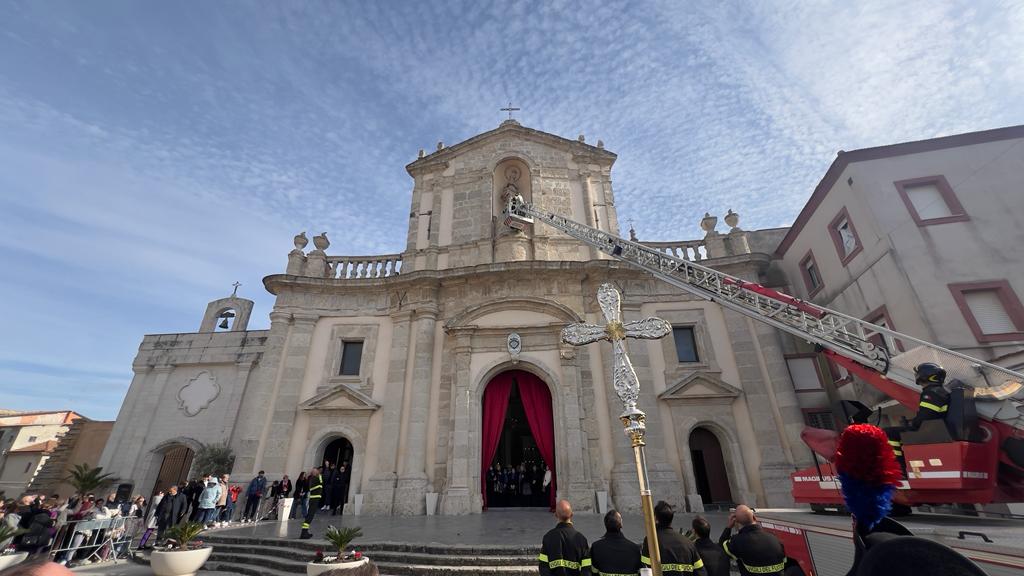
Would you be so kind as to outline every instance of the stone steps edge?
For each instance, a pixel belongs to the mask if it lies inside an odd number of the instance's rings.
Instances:
[[[431,565],[385,562],[374,561],[379,570],[392,574],[430,574],[435,575],[458,574],[480,574],[509,575],[532,574],[536,573],[536,566],[467,566]],[[307,561],[277,559],[263,556],[235,554],[227,554],[216,558],[211,557],[209,564],[236,566],[258,566],[288,573],[304,573]]]
[[[466,545],[460,544],[450,545],[435,543],[372,542],[356,543],[353,547],[368,551],[417,552],[429,554],[470,555],[480,556],[495,555],[536,555],[541,550],[539,546]],[[228,545],[249,544],[277,547],[300,548],[313,551],[331,547],[327,540],[302,540],[267,538],[230,537],[226,536],[209,536],[200,539],[213,546],[219,543]]]
[[[378,551],[367,551],[367,555],[376,561],[399,560],[407,560],[414,563],[434,565],[512,566],[531,566],[536,564],[536,557],[532,555],[505,556],[436,555],[432,554],[377,550]],[[251,545],[218,544],[213,546],[213,557],[231,554],[240,554],[292,559],[296,560],[307,561],[314,556],[310,551],[284,547],[256,547]]]

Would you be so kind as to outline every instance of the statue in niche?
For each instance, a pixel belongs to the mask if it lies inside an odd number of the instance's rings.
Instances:
[[[510,166],[504,170],[504,175],[506,180],[506,184],[502,192],[502,199],[506,204],[510,199],[519,194],[519,191],[517,183],[521,175],[520,169],[515,166]]]

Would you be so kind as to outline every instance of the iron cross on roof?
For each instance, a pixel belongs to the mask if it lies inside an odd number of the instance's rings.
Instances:
[[[522,109],[518,107],[513,107],[511,100],[508,104],[508,106],[500,109],[502,111],[508,111],[508,119],[511,120],[512,118],[512,113],[515,111],[519,111]]]
[[[663,319],[653,317],[622,323],[621,318],[621,296],[618,290],[610,284],[606,283],[599,287],[597,298],[607,324],[603,326],[594,324],[580,323],[567,325],[562,331],[562,341],[571,345],[580,346],[603,340],[611,342],[613,349],[613,386],[625,410],[621,417],[642,415],[637,406],[639,391],[639,382],[628,355],[625,345],[625,338],[648,339],[660,339],[672,331],[671,325]]]
[[[236,281],[231,285],[235,288],[233,292],[232,297],[236,297],[238,288],[242,285],[240,282]]]

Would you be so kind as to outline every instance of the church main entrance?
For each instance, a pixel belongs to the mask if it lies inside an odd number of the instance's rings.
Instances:
[[[521,370],[511,370],[497,375],[488,383],[483,396],[481,487],[485,508],[512,507],[552,507],[555,499],[554,441],[553,418],[551,397],[547,385],[537,376]]]
[[[354,450],[350,441],[345,438],[341,437],[333,440],[325,447],[321,462],[322,473],[326,481],[329,476],[333,482],[334,476],[336,470],[340,469],[341,464],[345,464],[345,471],[343,477],[343,484],[339,484],[346,493],[340,494],[344,502],[348,500],[348,492],[351,485],[351,479]]]
[[[697,427],[691,433],[689,439],[693,469],[698,491],[706,508],[724,508],[729,506],[733,501],[723,453],[719,442],[714,433],[704,427]]]

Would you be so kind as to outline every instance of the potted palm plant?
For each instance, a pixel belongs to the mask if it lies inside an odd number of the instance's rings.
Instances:
[[[26,559],[29,553],[25,552],[17,552],[12,549],[8,552],[8,548],[11,544],[14,537],[26,532],[27,530],[12,528],[3,523],[0,523],[0,570],[18,564]]]
[[[315,560],[307,563],[307,576],[315,576],[328,571],[353,569],[365,565],[370,560],[357,551],[347,552],[348,545],[355,539],[362,536],[361,528],[357,527],[347,527],[337,528],[333,526],[329,526],[325,534],[325,539],[331,543],[336,551],[336,555],[324,555],[322,551],[317,551]]]
[[[209,558],[213,551],[212,547],[204,545],[202,541],[195,539],[204,528],[202,524],[194,522],[184,522],[166,530],[166,546],[154,549],[150,557],[151,567],[156,576],[194,576]]]

